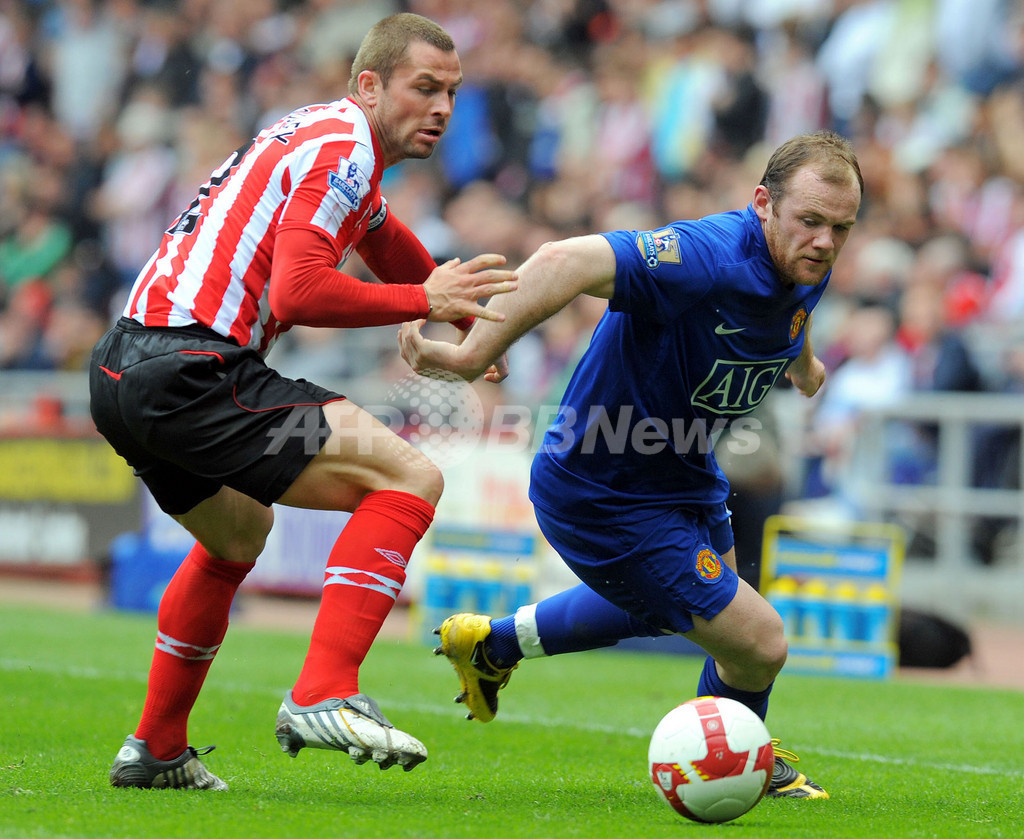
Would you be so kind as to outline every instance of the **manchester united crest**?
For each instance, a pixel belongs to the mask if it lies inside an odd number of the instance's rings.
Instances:
[[[696,570],[700,577],[707,582],[711,583],[716,582],[721,578],[723,571],[721,560],[717,554],[709,548],[702,548],[698,553],[696,559]]]
[[[804,307],[800,307],[792,318],[789,330],[789,335],[791,342],[797,339],[807,320],[808,314]]]

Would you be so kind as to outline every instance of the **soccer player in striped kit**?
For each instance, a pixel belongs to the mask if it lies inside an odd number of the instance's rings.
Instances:
[[[520,660],[612,645],[624,638],[675,633],[690,638],[709,653],[696,692],[742,701],[764,720],[772,685],[788,654],[781,618],[769,603],[737,575],[727,478],[713,456],[715,432],[752,411],[783,375],[808,397],[820,389],[826,372],[810,345],[811,314],[856,220],[863,189],[860,167],[849,143],[831,131],[791,138],[774,152],[747,208],[645,231],[618,231],[548,243],[519,268],[519,290],[488,305],[508,317],[499,325],[479,321],[461,346],[424,339],[414,322],[401,327],[402,354],[415,370],[444,368],[466,377],[500,381],[508,371],[501,355],[515,339],[583,293],[611,301],[570,381],[557,416],[533,462],[530,492],[541,531],[582,583],[499,619],[462,613],[441,622],[439,649],[455,666],[470,717],[487,722],[497,713],[499,692]],[[769,796],[826,799],[828,793],[791,765],[797,755],[777,748]]]
[[[468,328],[473,317],[503,319],[478,300],[515,289],[515,275],[496,254],[437,266],[415,236],[389,210],[379,190],[382,172],[405,158],[429,158],[448,125],[462,73],[454,43],[440,26],[416,14],[398,14],[378,22],[366,36],[352,66],[348,98],[298,109],[227,158],[168,231],[134,285],[120,321],[96,344],[90,369],[91,409],[97,427],[141,477],[161,507],[195,535],[196,543],[174,576],[159,605],[157,638],[141,720],[116,757],[109,776],[113,786],[227,789],[203,764],[187,737],[187,719],[227,629],[231,599],[260,554],[273,523],[272,503],[353,513],[327,560],[322,598],[305,663],[277,713],[276,737],[293,758],[303,746],[342,750],[356,761],[411,769],[428,757],[423,743],[393,726],[358,685],[359,667],[403,585],[409,555],[430,524],[443,487],[440,472],[429,460],[343,396],[302,380],[285,379],[263,361],[276,338],[290,326],[361,327],[425,318]],[[363,283],[337,269],[355,249],[383,284]]]

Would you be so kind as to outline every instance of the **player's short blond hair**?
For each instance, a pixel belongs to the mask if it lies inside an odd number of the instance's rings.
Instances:
[[[399,13],[383,19],[373,26],[364,38],[353,62],[348,87],[351,95],[358,91],[358,78],[361,72],[368,70],[378,74],[384,87],[388,85],[395,70],[405,59],[410,44],[420,41],[425,42],[444,52],[452,52],[456,48],[453,39],[441,26],[425,17],[411,13]]]
[[[835,132],[826,130],[808,134],[798,135],[786,141],[775,150],[770,157],[760,183],[767,188],[774,201],[781,200],[792,177],[799,169],[808,164],[814,165],[818,173],[827,182],[837,184],[847,184],[852,173],[855,178],[863,196],[864,182],[855,152],[847,139]]]

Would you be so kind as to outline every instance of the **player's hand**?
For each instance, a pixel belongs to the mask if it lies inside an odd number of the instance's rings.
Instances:
[[[484,373],[483,377],[486,381],[494,383],[499,383],[508,377],[510,371],[509,366],[507,353],[503,353]]]
[[[434,269],[423,284],[431,310],[427,319],[434,322],[449,322],[470,316],[498,322],[505,320],[504,314],[486,308],[478,302],[482,298],[514,291],[517,287],[515,271],[498,268],[506,263],[505,257],[497,254],[482,254],[464,263],[458,258],[450,260]]]
[[[422,375],[427,374],[431,371],[440,369],[455,373],[470,381],[477,377],[471,372],[460,369],[459,347],[453,343],[431,340],[424,337],[420,331],[426,320],[402,323],[399,334],[399,344],[402,357],[413,371]]]
[[[808,397],[814,396],[825,381],[826,369],[824,363],[814,355],[805,365],[798,362],[792,364],[785,374],[786,378],[804,395]]]

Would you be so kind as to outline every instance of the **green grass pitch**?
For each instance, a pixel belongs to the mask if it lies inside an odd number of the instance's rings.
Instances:
[[[298,671],[308,638],[304,633],[232,628],[191,719],[193,745],[218,744],[205,762],[231,785],[228,793],[111,789],[106,781],[110,762],[140,713],[155,630],[154,617],[106,612],[81,614],[31,607],[3,607],[0,618],[0,837],[190,837],[207,834],[229,839],[346,837],[520,839],[561,837],[658,839],[705,835],[712,830],[731,837],[871,837],[1019,837],[1024,835],[1024,693],[901,683],[781,676],[773,694],[768,728],[802,757],[801,766],[832,793],[829,801],[765,800],[742,818],[716,827],[688,823],[659,800],[645,771],[647,738],[665,712],[693,695],[702,662],[695,657],[604,651],[526,662],[503,693],[500,717],[487,725],[467,721],[452,700],[458,684],[448,663],[417,643],[378,642],[363,668],[362,689],[376,698],[394,723],[425,741],[431,758],[411,773],[356,765],[339,753],[305,749],[294,761],[280,751],[272,733],[277,705]]]

